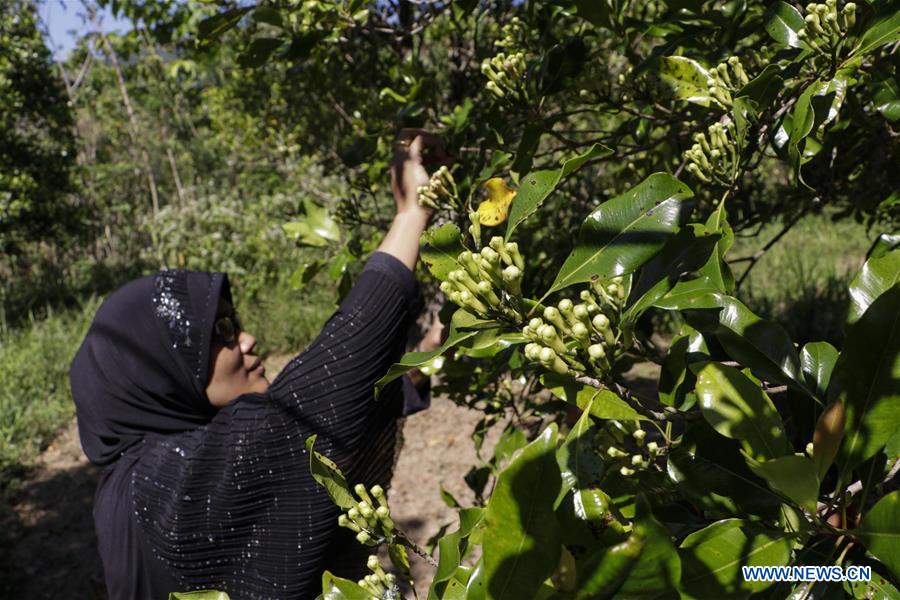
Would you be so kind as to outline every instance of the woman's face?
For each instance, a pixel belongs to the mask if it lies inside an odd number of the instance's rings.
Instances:
[[[256,342],[253,336],[241,330],[235,315],[234,308],[226,299],[220,298],[216,316],[211,346],[209,376],[206,391],[209,402],[217,408],[224,407],[244,393],[264,393],[268,388],[269,383],[265,377],[265,369],[259,357],[252,353]]]

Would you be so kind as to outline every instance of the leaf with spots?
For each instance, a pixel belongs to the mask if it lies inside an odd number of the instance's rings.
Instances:
[[[463,267],[458,261],[458,255],[466,249],[462,245],[460,228],[451,223],[447,223],[438,227],[433,227],[424,232],[421,237],[421,256],[424,263],[433,276],[441,280],[447,280],[449,273]]]
[[[680,56],[660,57],[657,74],[662,84],[675,98],[703,106],[708,107],[713,99],[708,90],[712,81],[706,69],[694,60]]]
[[[339,467],[331,459],[313,450],[317,435],[312,435],[306,439],[306,446],[310,456],[310,470],[315,481],[324,487],[332,501],[345,510],[356,506],[357,502],[349,490],[349,486]]]

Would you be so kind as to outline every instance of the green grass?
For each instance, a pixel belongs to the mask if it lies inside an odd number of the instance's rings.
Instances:
[[[325,275],[320,275],[321,281],[316,286],[316,281],[302,290],[296,291],[289,289],[286,285],[269,288],[254,300],[242,300],[238,291],[236,300],[238,313],[245,328],[258,339],[258,350],[263,358],[279,354],[296,354],[308,345],[319,332],[327,319],[335,309],[336,289],[326,287],[330,281]],[[277,373],[271,372],[270,378]]]
[[[848,302],[847,286],[863,263],[872,238],[879,232],[866,233],[865,226],[848,219],[833,223],[827,215],[812,215],[802,219],[759,260],[741,286],[738,295],[757,314],[777,321],[785,327],[796,343],[819,340],[841,343]],[[757,237],[738,238],[727,256],[729,260],[754,254],[781,231],[782,224],[765,226]],[[738,280],[746,267],[746,262],[732,265]]]
[[[0,338],[0,490],[4,490],[26,472],[27,466],[54,437],[59,428],[69,421],[74,411],[68,380],[69,365],[99,305],[99,300],[93,299],[84,304],[83,310],[73,310],[62,313],[52,313],[45,319],[23,328],[4,332]]]

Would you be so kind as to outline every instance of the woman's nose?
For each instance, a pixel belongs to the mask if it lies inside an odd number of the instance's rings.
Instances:
[[[249,354],[255,346],[256,341],[255,337],[245,331],[241,331],[239,335],[239,343],[242,354]]]

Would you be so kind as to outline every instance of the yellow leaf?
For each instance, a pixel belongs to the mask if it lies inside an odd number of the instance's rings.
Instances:
[[[479,221],[482,225],[491,226],[495,226],[504,222],[508,217],[510,205],[516,194],[516,189],[508,187],[503,179],[499,177],[495,177],[488,180],[485,184],[489,198],[480,203],[477,211],[479,215]]]

